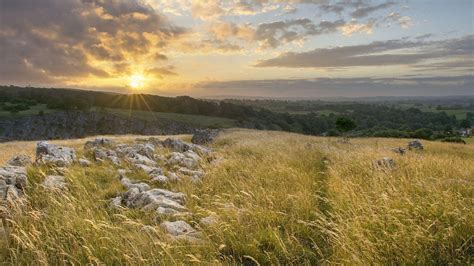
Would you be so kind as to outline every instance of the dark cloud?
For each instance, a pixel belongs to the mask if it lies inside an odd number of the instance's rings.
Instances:
[[[182,28],[176,27],[169,23],[166,18],[138,0],[122,1],[76,0],[1,0],[0,5],[0,75],[2,82],[12,82],[29,80],[42,81],[89,76],[107,77],[113,69],[106,70],[94,66],[93,61],[120,64],[127,60],[126,55],[133,57],[137,54],[145,55],[157,47],[164,46],[172,40],[186,31]]]
[[[358,97],[381,96],[437,96],[460,95],[474,95],[474,76],[469,75],[465,76],[431,77],[376,78],[369,77],[357,78],[331,78],[297,79],[257,80],[242,80],[223,82],[206,82],[195,85],[208,95],[219,96],[230,96],[234,95],[254,97],[260,96],[283,97],[293,98],[300,97],[310,98],[335,97]]]
[[[256,67],[279,67],[302,68],[339,68],[361,66],[411,65],[416,64],[432,59],[446,59],[467,58],[473,63],[474,43],[474,35],[470,35],[462,38],[428,42],[418,41],[411,41],[406,39],[374,42],[366,45],[361,45],[316,49],[308,52],[298,53],[291,52],[282,54],[278,57],[257,62]],[[411,49],[410,52],[403,52],[402,49]]]

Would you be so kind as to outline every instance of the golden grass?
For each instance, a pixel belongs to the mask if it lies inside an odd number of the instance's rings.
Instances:
[[[165,185],[168,189],[184,192],[188,199],[187,205],[194,214],[186,220],[199,229],[199,219],[210,214],[219,215],[219,224],[203,229],[205,242],[196,245],[171,241],[160,229],[152,214],[135,210],[112,211],[106,208],[107,200],[123,190],[113,166],[105,165],[88,168],[72,167],[65,176],[70,184],[68,193],[50,193],[37,185],[51,169],[44,168],[29,168],[28,204],[11,217],[12,228],[10,246],[3,242],[0,251],[0,262],[14,264],[102,264],[144,265],[149,264],[242,264],[378,264],[468,264],[473,262],[474,206],[474,146],[424,141],[426,150],[422,152],[411,152],[404,156],[396,155],[389,148],[406,145],[407,140],[385,139],[353,139],[350,144],[339,144],[335,138],[324,138],[277,132],[242,130],[229,130],[222,134],[214,145],[217,161],[204,165],[207,174],[202,184],[187,182]],[[35,142],[0,143],[0,164],[19,152],[33,154]],[[375,170],[370,162],[385,156],[395,158],[397,169],[390,171]],[[84,140],[56,141],[59,144],[80,148]],[[125,143],[134,140],[136,136],[113,137]],[[150,233],[142,230],[143,225],[152,225],[157,231]],[[131,176],[139,180],[144,178],[137,173]]]

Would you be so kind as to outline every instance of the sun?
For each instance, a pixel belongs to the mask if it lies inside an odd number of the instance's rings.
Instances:
[[[145,77],[144,76],[139,74],[135,74],[135,75],[130,76],[129,81],[129,85],[134,89],[138,89],[144,86],[145,81]]]

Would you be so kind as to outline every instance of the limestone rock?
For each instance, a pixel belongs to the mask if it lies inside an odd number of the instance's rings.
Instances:
[[[418,140],[413,140],[408,143],[408,146],[409,150],[423,150],[424,148],[423,144]]]
[[[120,159],[118,157],[116,152],[115,151],[102,148],[96,148],[94,151],[94,156],[95,160],[100,162],[108,160],[109,161],[116,165],[121,165]]]
[[[15,166],[26,166],[32,163],[32,160],[30,156],[24,155],[16,155],[7,162],[8,165]]]
[[[185,235],[189,235],[197,232],[196,231],[196,230],[189,225],[189,224],[184,221],[180,220],[180,221],[171,222],[167,221],[163,222],[160,226],[169,234],[173,236]]]
[[[217,136],[218,132],[217,130],[211,130],[207,129],[209,130],[197,130],[193,136],[191,141],[193,144],[204,145],[209,144],[213,142]]]
[[[401,155],[404,155],[406,153],[406,149],[401,147],[396,147],[398,148],[393,148],[392,151]]]
[[[75,150],[71,148],[58,146],[42,141],[37,144],[36,153],[36,162],[45,164],[49,164],[54,165],[59,167],[63,167],[71,165],[76,159]]]
[[[219,220],[219,217],[216,215],[209,215],[209,216],[201,218],[200,220],[200,224],[206,226],[211,226],[217,224]]]
[[[99,147],[105,147],[109,148],[114,146],[115,144],[116,143],[112,140],[105,138],[96,138],[95,140],[91,141],[87,141],[84,146],[85,151],[86,150]]]
[[[88,160],[84,158],[80,158],[82,159],[79,159],[79,162],[80,166],[84,167],[88,167],[91,166],[92,163]]]
[[[373,165],[378,169],[385,169],[392,170],[396,168],[396,164],[394,160],[392,158],[384,157],[384,158],[377,160],[373,161]]]
[[[48,175],[45,179],[42,184],[45,188],[52,189],[64,189],[66,188],[67,184],[65,181],[65,177],[63,176],[52,175]]]

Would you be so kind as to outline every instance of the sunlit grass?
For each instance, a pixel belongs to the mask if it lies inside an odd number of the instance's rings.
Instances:
[[[36,185],[50,170],[46,168],[29,168],[30,186],[27,191],[29,203],[21,212],[11,217],[13,225],[9,249],[4,241],[0,254],[1,262],[15,264],[63,264],[70,262],[77,264],[189,264],[193,262],[204,264],[252,263],[257,261],[263,264],[467,264],[473,260],[474,207],[474,146],[425,141],[426,150],[422,152],[410,152],[403,157],[394,153],[389,148],[406,145],[407,140],[381,139],[353,139],[350,144],[339,144],[335,138],[323,138],[276,132],[243,130],[229,130],[222,134],[214,145],[216,161],[204,164],[207,174],[202,185],[188,182],[166,185],[168,189],[184,192],[187,196],[187,207],[195,214],[185,219],[192,225],[204,232],[204,243],[194,244],[173,242],[157,227],[158,222],[151,213],[133,210],[109,210],[106,206],[107,200],[124,190],[118,180],[115,167],[108,164],[89,168],[72,167],[66,175],[70,190],[65,193],[51,193]],[[19,150],[34,153],[34,142],[0,143],[0,164]],[[397,169],[390,171],[375,170],[371,165],[372,160],[387,156],[392,157],[397,162]],[[210,227],[200,227],[199,219],[211,214],[219,215],[219,223]],[[80,149],[85,140],[54,142]],[[143,225],[153,225],[157,232],[152,233],[143,231]],[[115,138],[127,142],[134,140],[134,135]],[[144,179],[140,174],[132,174],[131,178]]]

